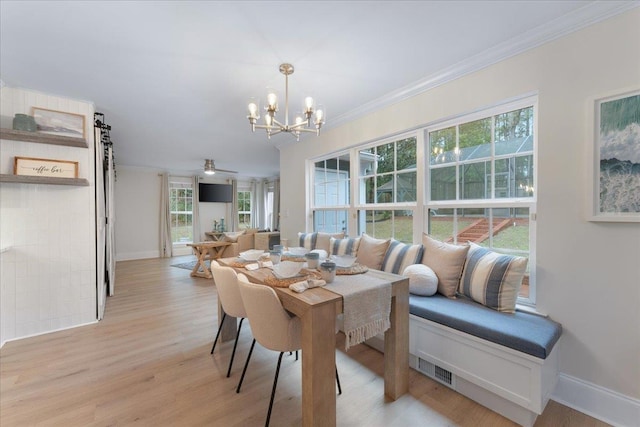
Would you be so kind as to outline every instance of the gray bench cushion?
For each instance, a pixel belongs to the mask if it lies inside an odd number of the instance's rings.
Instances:
[[[514,314],[503,313],[496,311],[463,297],[452,299],[437,294],[429,297],[410,295],[410,313],[415,315],[472,335],[545,360],[562,333],[562,325],[548,318],[518,311]]]

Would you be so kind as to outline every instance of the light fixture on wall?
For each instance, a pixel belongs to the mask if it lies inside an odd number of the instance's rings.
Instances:
[[[319,136],[320,129],[325,122],[326,114],[324,107],[320,105],[316,106],[312,97],[306,97],[304,100],[303,111],[295,116],[294,124],[289,125],[289,101],[288,78],[294,71],[293,65],[286,63],[282,63],[279,68],[280,72],[285,75],[285,111],[284,124],[278,121],[275,116],[278,109],[277,95],[274,90],[268,88],[267,103],[264,108],[265,112],[264,118],[265,124],[261,125],[257,124],[258,119],[260,119],[260,103],[259,99],[251,98],[248,104],[248,117],[253,133],[256,129],[265,129],[269,138],[273,135],[283,132],[289,133],[299,141],[299,137],[302,132],[306,132],[315,133]]]

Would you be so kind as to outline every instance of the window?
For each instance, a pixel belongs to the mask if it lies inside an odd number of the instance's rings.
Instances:
[[[360,167],[359,186],[359,193],[360,205],[366,207],[359,211],[358,219],[360,233],[364,232],[377,238],[393,238],[410,244],[413,240],[413,219],[416,207],[417,193],[417,159],[416,155],[417,141],[416,137],[409,137],[359,150]]]
[[[252,198],[251,191],[238,191],[237,196],[238,194],[238,223],[240,229],[244,229],[251,228],[252,224],[251,215],[251,200]]]
[[[528,99],[517,105],[496,108],[479,115],[462,117],[446,124],[427,129],[427,144],[429,156],[429,165],[425,183],[429,193],[426,204],[428,232],[438,239],[454,243],[471,241],[501,253],[529,257],[529,268],[521,289],[520,297],[534,303],[535,297],[531,275],[534,265],[532,246],[533,223],[530,219],[535,215],[534,160],[534,100]]]
[[[313,230],[334,233],[343,232],[348,235],[348,209],[350,205],[350,170],[351,164],[349,155],[345,154],[327,159],[316,161],[313,168]]]
[[[184,182],[170,182],[169,186],[171,229],[172,242],[175,244],[180,243],[189,243],[193,242],[193,195],[192,184]]]

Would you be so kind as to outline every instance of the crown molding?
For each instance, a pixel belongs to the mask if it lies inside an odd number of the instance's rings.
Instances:
[[[493,47],[429,76],[391,92],[379,98],[358,107],[331,120],[326,127],[333,128],[354,120],[383,108],[402,101],[439,86],[492,65],[499,62],[609,18],[640,6],[640,1],[596,1],[571,13],[556,19]]]

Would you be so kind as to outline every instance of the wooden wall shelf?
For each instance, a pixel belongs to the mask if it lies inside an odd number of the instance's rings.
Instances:
[[[88,148],[88,145],[85,139],[41,133],[24,131],[2,128],[0,128],[0,139],[49,144],[56,145],[77,147],[84,148]]]
[[[88,179],[78,178],[63,178],[51,177],[29,176],[6,174],[0,174],[0,183],[18,183],[37,184],[58,185],[81,186],[90,186]]]

